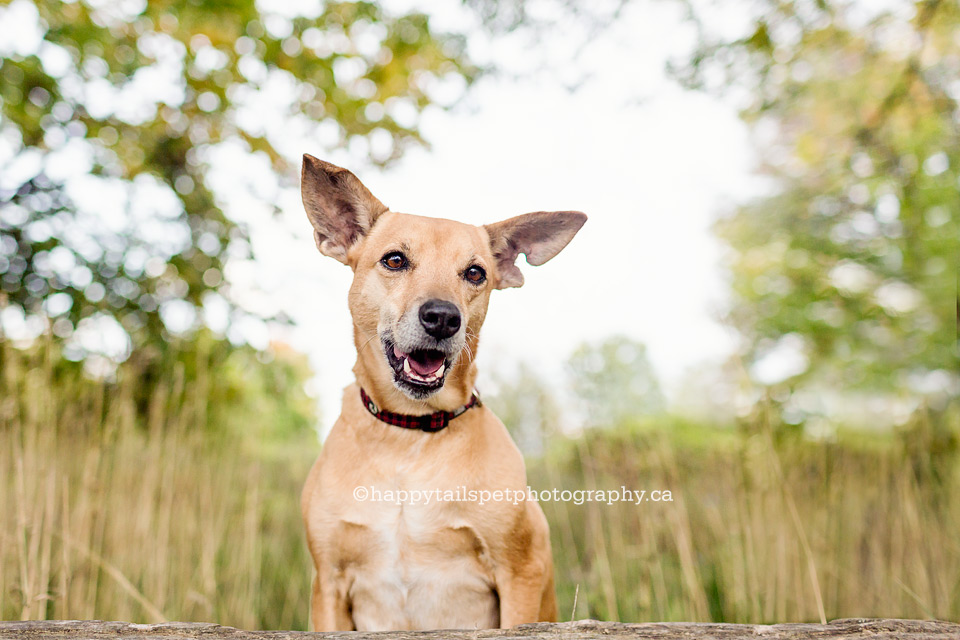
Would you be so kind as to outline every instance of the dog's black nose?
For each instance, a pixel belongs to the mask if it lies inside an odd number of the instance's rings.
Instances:
[[[461,315],[456,305],[446,301],[434,299],[424,302],[421,306],[419,312],[419,319],[425,331],[431,336],[438,340],[444,339],[453,335],[459,330],[461,323]]]

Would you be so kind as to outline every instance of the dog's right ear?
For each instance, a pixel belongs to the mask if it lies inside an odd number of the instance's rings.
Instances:
[[[378,217],[388,208],[373,196],[354,174],[345,169],[318,159],[305,153],[303,157],[301,191],[303,205],[314,230],[314,238],[320,252],[347,265],[348,250],[369,231]]]

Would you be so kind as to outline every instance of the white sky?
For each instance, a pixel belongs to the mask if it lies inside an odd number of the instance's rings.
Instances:
[[[530,211],[572,209],[586,211],[590,220],[560,256],[540,267],[521,266],[527,281],[522,288],[495,292],[482,334],[479,360],[482,378],[492,370],[508,371],[524,360],[549,379],[559,382],[564,360],[578,344],[622,333],[646,343],[654,365],[669,392],[687,368],[723,357],[733,348],[733,336],[713,319],[728,294],[718,262],[720,248],[708,229],[718,214],[757,191],[747,131],[732,107],[704,95],[682,91],[662,74],[666,56],[679,53],[689,37],[676,12],[660,4],[639,3],[580,57],[532,79],[486,78],[474,86],[467,100],[452,111],[430,110],[422,120],[422,130],[433,149],[412,151],[386,172],[367,167],[345,153],[326,153],[320,144],[303,141],[301,150],[348,167],[391,209],[482,224]],[[298,323],[285,339],[309,354],[316,371],[325,427],[329,427],[339,411],[341,389],[351,381],[354,356],[346,297],[351,275],[349,269],[317,252],[297,193],[283,196],[284,229],[271,220],[253,227],[254,248],[259,258],[256,279]],[[473,42],[471,52],[517,70],[537,63],[537,54],[570,58],[569,43],[578,34],[555,30],[531,52],[518,37],[494,42],[494,48]],[[583,73],[592,78],[572,94],[560,82]]]

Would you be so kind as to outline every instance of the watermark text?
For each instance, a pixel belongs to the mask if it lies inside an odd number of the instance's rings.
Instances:
[[[672,491],[660,489],[632,489],[622,486],[618,489],[561,489],[557,488],[537,490],[530,487],[523,489],[478,489],[462,486],[453,488],[411,489],[386,488],[360,485],[353,490],[353,498],[360,502],[380,502],[401,505],[428,505],[443,502],[472,502],[482,505],[497,502],[507,502],[516,505],[526,501],[545,502],[562,502],[580,505],[591,502],[609,505],[624,503],[639,505],[647,503],[673,502]]]

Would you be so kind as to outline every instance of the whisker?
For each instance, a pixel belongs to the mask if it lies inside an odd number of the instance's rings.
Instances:
[[[375,334],[372,336],[366,341],[362,344],[358,350],[358,355],[362,353],[365,348],[375,339],[379,336]]]
[[[478,334],[474,333],[467,328],[465,332],[467,339],[467,341],[464,346],[465,349],[468,353],[472,362],[475,358],[475,355],[469,343],[469,338],[478,338]]]

